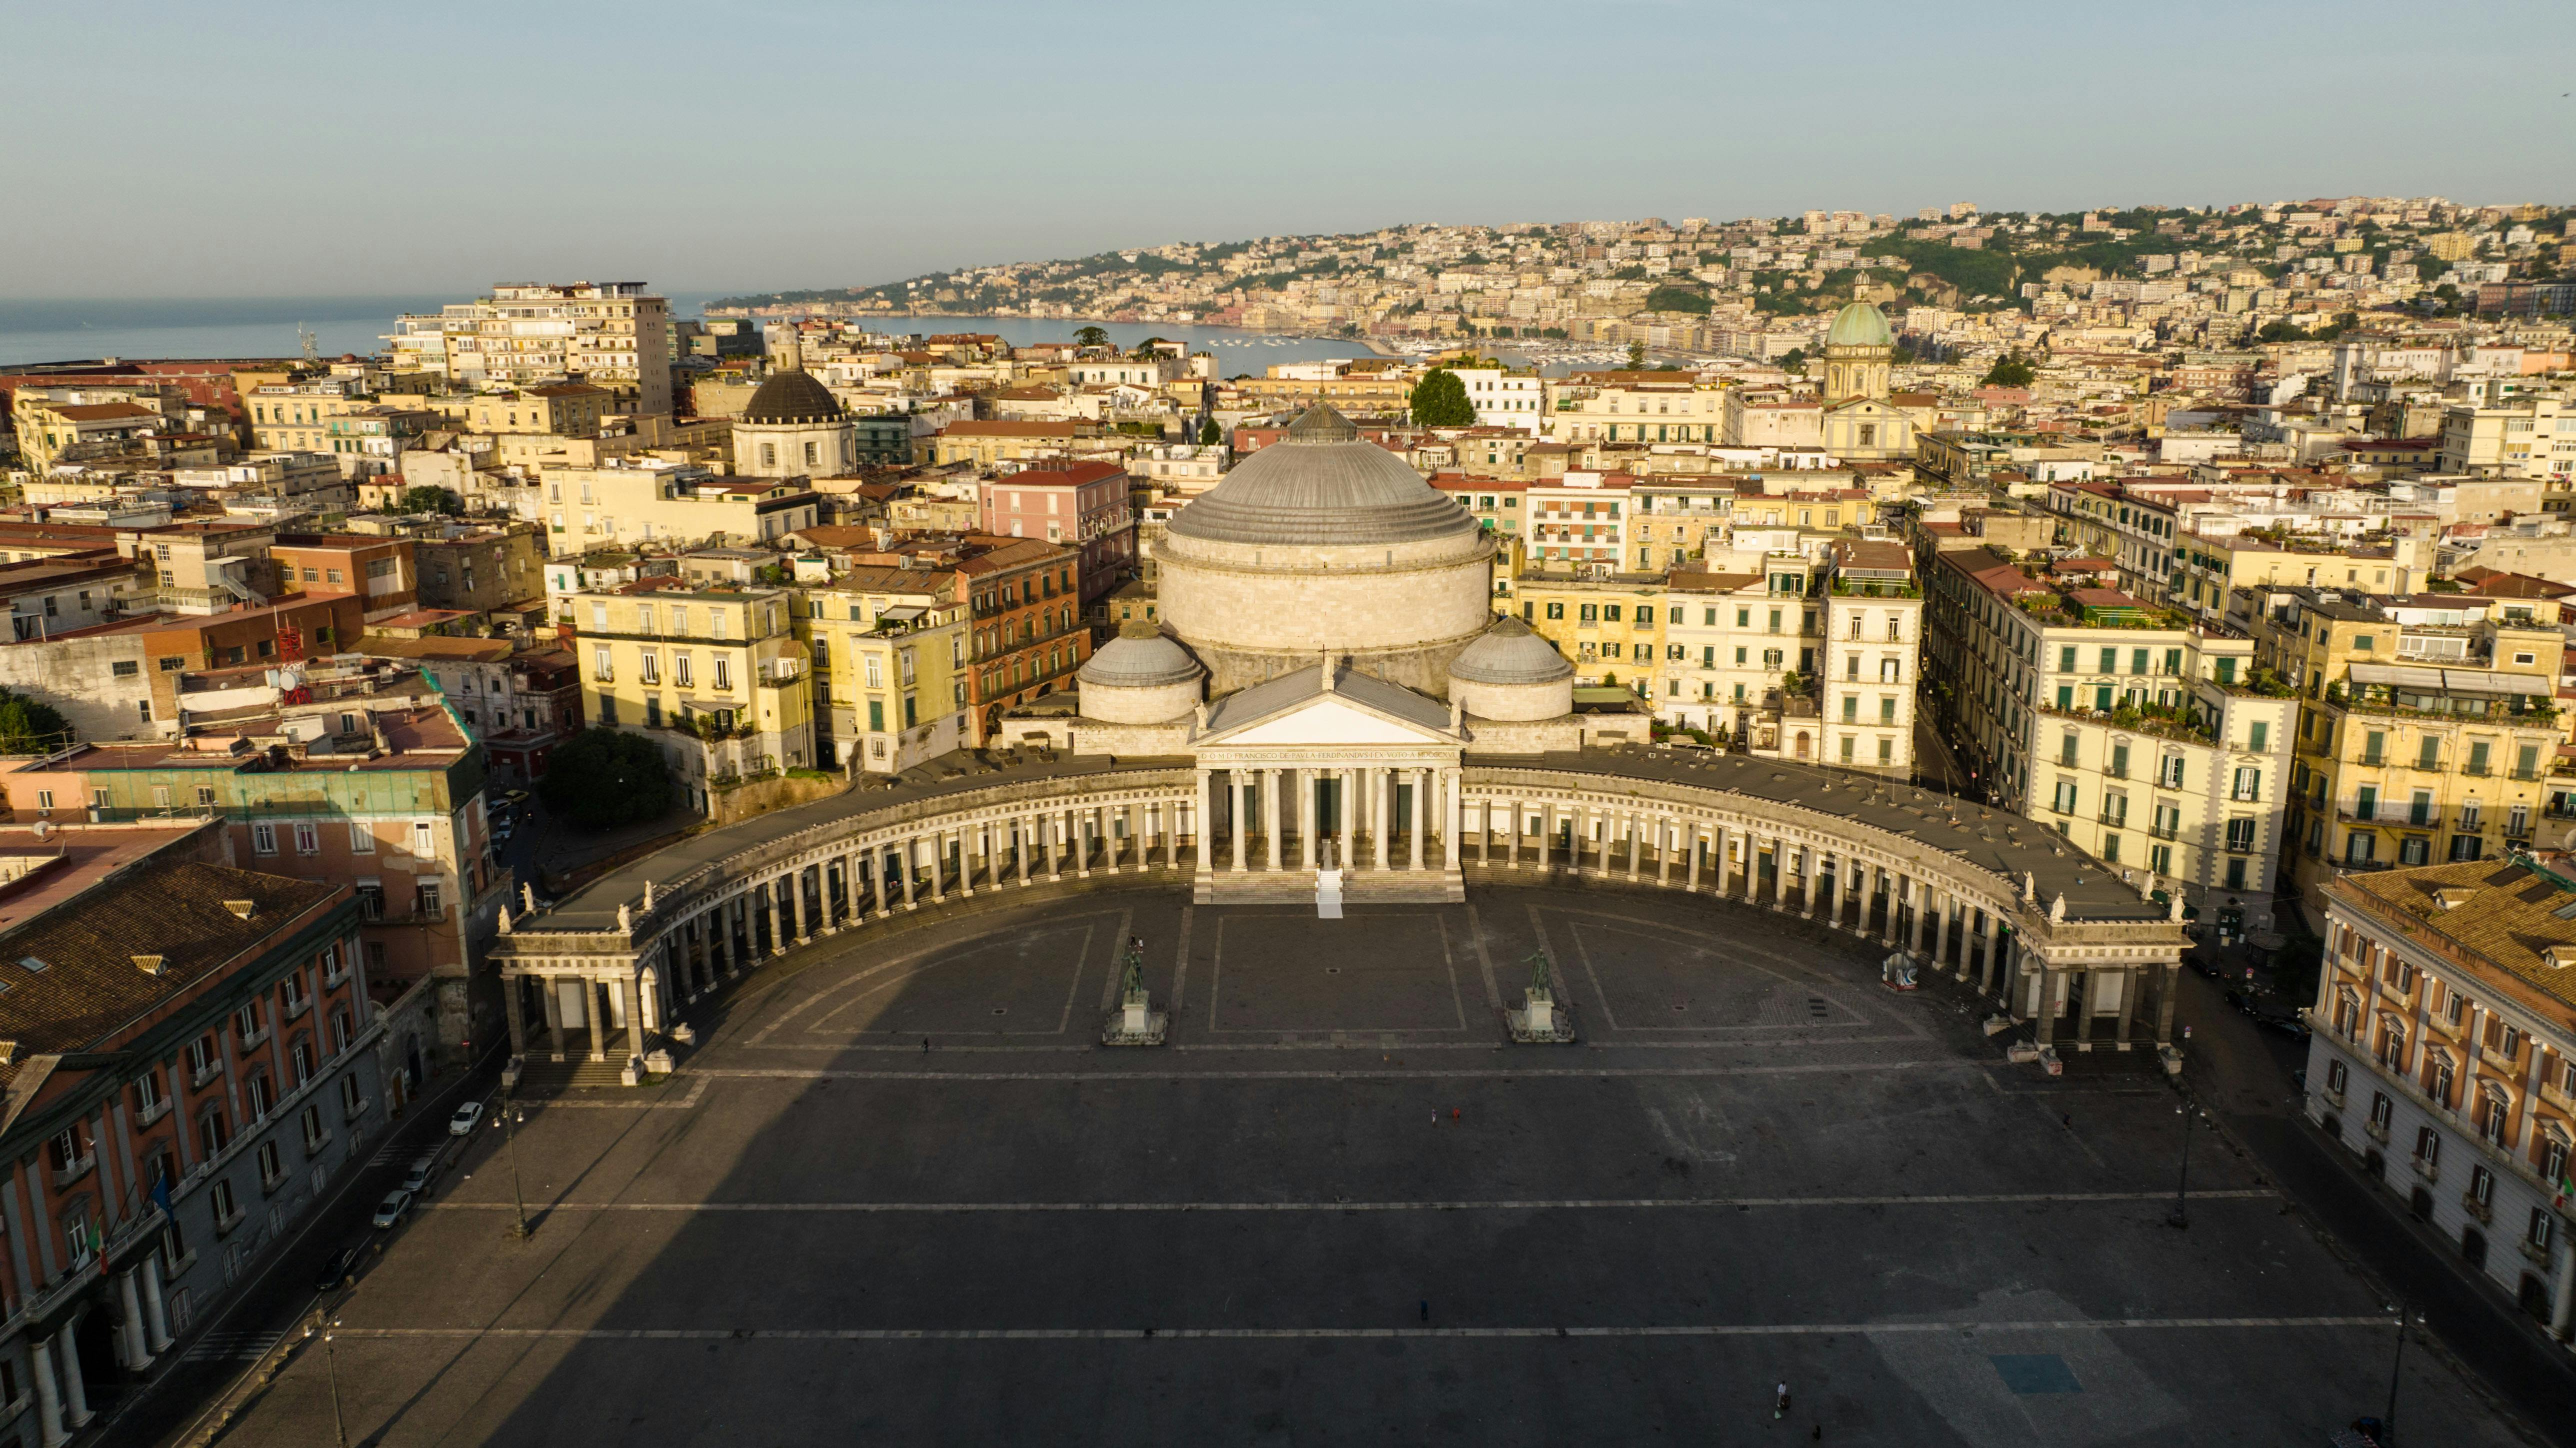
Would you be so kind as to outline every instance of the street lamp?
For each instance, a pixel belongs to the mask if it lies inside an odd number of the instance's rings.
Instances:
[[[2399,1384],[2409,1323],[2409,1315],[2401,1302],[2395,1320],[2397,1330],[2387,1404],[2378,1441],[2386,1448],[2393,1448]],[[2413,1315],[2412,1322],[2420,1327],[2426,1317],[2420,1312]]]
[[[334,1415],[335,1437],[338,1448],[349,1448],[336,1376],[336,1354],[333,1340],[338,1323],[335,1318],[324,1321],[322,1335],[325,1346],[326,1365]],[[307,1336],[312,1331],[308,1327]]]
[[[2173,1209],[2166,1219],[2166,1225],[2176,1229],[2188,1229],[2187,1195],[2189,1150],[2193,1118],[2198,1114],[2195,1105],[2186,1094],[2181,1106],[2177,1108],[2184,1121],[2176,1199]]]
[[[505,1133],[513,1180],[514,1216],[512,1235],[522,1241],[529,1237],[530,1231],[515,1151],[515,1127],[524,1120],[524,1113],[505,1096],[502,1102],[502,1113],[507,1129]]]

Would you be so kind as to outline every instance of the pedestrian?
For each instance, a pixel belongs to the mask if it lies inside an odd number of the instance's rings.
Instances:
[[[1791,1396],[1787,1384],[1782,1380],[1775,1389],[1775,1420],[1783,1418],[1791,1403]]]
[[[1419,1310],[1419,1320],[1427,1324],[1429,1317],[1429,1309],[1427,1299],[1420,1301]]]
[[[1459,1108],[1453,1106],[1450,1116],[1453,1121],[1458,1121],[1461,1117],[1461,1112]]]

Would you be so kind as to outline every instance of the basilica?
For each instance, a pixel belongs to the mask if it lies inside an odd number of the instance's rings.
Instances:
[[[513,1051],[624,1059],[629,1078],[668,1068],[680,1014],[764,960],[853,928],[1025,891],[1182,887],[1197,901],[1314,907],[1457,903],[1476,882],[1572,882],[1685,892],[1797,917],[1869,942],[1904,969],[1952,972],[1992,1001],[1997,1020],[2029,1020],[2041,1051],[2165,1047],[2184,937],[2177,900],[2148,875],[2094,861],[2036,822],[1878,775],[1657,742],[1645,703],[1621,691],[1577,691],[1573,666],[1523,621],[1493,612],[1495,543],[1476,519],[1321,404],[1177,512],[1157,546],[1160,616],[1099,647],[1075,687],[1006,713],[995,749],[947,755],[905,775],[703,833],[609,871],[560,902],[504,917],[497,947]],[[1886,323],[1874,310],[1837,319],[1824,361],[1836,412],[1871,419],[1885,389]],[[769,388],[744,423],[785,458],[828,445],[822,402]]]

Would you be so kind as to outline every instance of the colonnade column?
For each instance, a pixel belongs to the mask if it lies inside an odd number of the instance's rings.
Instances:
[[[645,1055],[645,1047],[643,1017],[636,976],[630,973],[621,977],[617,984],[626,1019],[630,1057],[639,1060]]]
[[[1554,835],[1554,824],[1555,806],[1551,803],[1540,805],[1540,825],[1538,837],[1538,855],[1535,868],[1543,872],[1550,867],[1550,849]]]
[[[1655,839],[1658,861],[1657,885],[1668,888],[1670,882],[1670,843],[1675,833],[1672,821],[1667,817],[1658,815],[1655,819],[1654,824],[1656,835]]]
[[[1688,839],[1685,847],[1687,851],[1685,889],[1696,894],[1699,888],[1700,862],[1700,825],[1695,821],[1688,826]]]
[[[1209,844],[1213,777],[1213,772],[1205,767],[1195,770],[1195,836],[1193,874],[1199,880],[1212,883],[1212,855]],[[1178,834],[1176,829],[1172,834],[1173,848],[1176,852]]]
[[[1445,872],[1462,872],[1463,827],[1464,821],[1463,771],[1454,766],[1438,772],[1441,783],[1439,794],[1442,804],[1442,867]]]
[[[1886,883],[1887,905],[1881,941],[1883,945],[1894,946],[1898,940],[1905,878],[1895,871],[1883,869],[1881,873]]]
[[[1260,782],[1260,806],[1264,828],[1267,866],[1272,872],[1283,869],[1283,821],[1280,807],[1283,797],[1283,769],[1269,768],[1258,772]]]
[[[915,873],[916,837],[906,836],[895,841],[897,860],[897,873],[901,882],[904,907],[908,912],[917,908]]]
[[[1927,883],[1919,878],[1910,878],[1908,893],[1913,909],[1913,917],[1908,934],[1909,948],[1917,955],[1923,955],[1930,893]]]
[[[1815,918],[1822,888],[1824,853],[1809,845],[1802,850],[1802,900],[1801,919],[1811,921]]]
[[[1784,838],[1773,837],[1774,885],[1772,908],[1775,912],[1785,913],[1789,891],[1791,846]]]
[[[1424,845],[1426,835],[1425,816],[1434,805],[1433,770],[1425,767],[1406,771],[1413,776],[1413,806],[1409,816],[1409,869],[1419,871],[1427,868]]]
[[[1336,868],[1349,870],[1355,867],[1354,853],[1357,830],[1355,801],[1360,773],[1356,768],[1345,768],[1337,771],[1337,839],[1334,855]]]
[[[1995,994],[1999,986],[1998,967],[1999,935],[2000,918],[1992,910],[1983,911],[1982,957],[1979,963],[1980,994]]]

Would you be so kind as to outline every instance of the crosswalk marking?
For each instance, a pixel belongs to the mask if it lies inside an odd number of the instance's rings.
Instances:
[[[252,1361],[264,1356],[283,1340],[284,1333],[273,1331],[236,1331],[210,1332],[193,1344],[182,1357],[186,1361]]]

